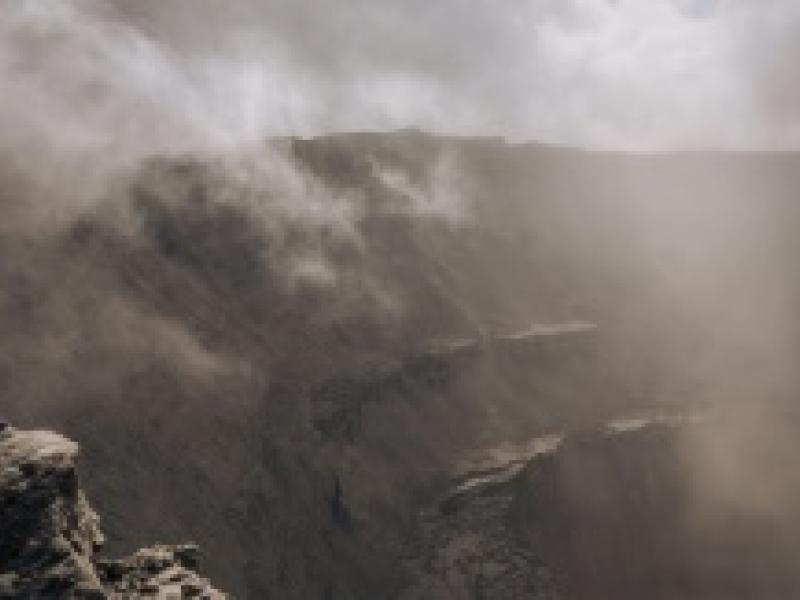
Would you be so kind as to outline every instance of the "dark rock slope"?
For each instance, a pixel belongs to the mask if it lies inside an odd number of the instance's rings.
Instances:
[[[0,437],[0,598],[137,598],[141,597],[221,599],[227,597],[194,571],[198,566],[198,549],[195,545],[166,546],[160,545],[140,550],[131,556],[120,560],[101,559],[96,553],[103,547],[104,536],[98,526],[98,518],[79,487],[75,464],[78,448],[74,442],[49,431],[18,431],[4,424]]]

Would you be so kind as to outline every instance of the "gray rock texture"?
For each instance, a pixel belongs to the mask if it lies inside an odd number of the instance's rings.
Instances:
[[[159,545],[140,550],[128,558],[117,560],[102,559],[96,554],[103,546],[104,536],[98,526],[98,517],[89,504],[79,486],[76,472],[77,444],[57,434],[46,431],[19,431],[5,424],[0,433],[0,598],[203,598],[216,600],[227,597],[197,573],[199,549],[194,545],[165,546]]]

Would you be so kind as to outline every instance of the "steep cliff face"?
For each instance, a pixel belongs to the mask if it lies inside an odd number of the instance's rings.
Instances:
[[[79,486],[75,463],[78,451],[77,444],[57,434],[46,431],[21,431],[4,424],[0,436],[0,598],[52,598],[191,597],[221,600],[226,597],[195,572],[198,566],[198,549],[195,545],[157,546],[140,550],[128,558],[117,560],[102,558],[97,554],[104,544],[104,537],[98,526],[98,519]]]
[[[746,497],[727,498],[698,477],[709,479],[701,456],[689,450],[697,439],[715,437],[718,424],[674,418],[618,422],[579,435],[539,437],[524,445],[499,448],[464,473],[454,477],[454,486],[421,515],[419,535],[410,566],[417,576],[402,598],[420,600],[427,598],[621,600],[648,598],[660,600],[705,600],[793,598],[800,592],[800,577],[795,570],[800,531],[795,519],[774,510],[758,511]],[[754,488],[770,485],[771,475],[751,471],[745,475]],[[796,487],[788,495],[792,504],[800,498]]]
[[[154,540],[191,538],[213,551],[206,566],[215,583],[241,597],[367,599],[396,596],[415,576],[400,563],[418,512],[447,487],[451,466],[473,452],[523,444],[537,435],[595,427],[618,415],[704,403],[790,402],[796,395],[796,341],[798,184],[800,155],[694,154],[642,156],[507,144],[492,139],[457,139],[407,132],[283,140],[230,156],[156,156],[112,183],[103,199],[88,198],[59,228],[0,228],[0,400],[3,416],[26,428],[45,427],[66,433],[85,449],[82,482],[104,520],[108,551],[125,555]],[[597,329],[552,334],[534,324],[597,323]],[[0,179],[0,203],[19,194],[14,182]],[[452,506],[474,497],[469,493],[454,496]]]

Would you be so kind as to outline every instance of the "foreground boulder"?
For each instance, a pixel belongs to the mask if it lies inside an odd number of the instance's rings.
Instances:
[[[219,599],[227,597],[194,571],[198,566],[198,549],[195,545],[156,546],[138,551],[133,556],[120,560],[110,560],[96,556],[105,541],[98,524],[98,519],[79,487],[75,467],[79,445],[55,433],[43,431],[18,431],[4,424],[0,428],[0,598],[111,598],[142,597]]]

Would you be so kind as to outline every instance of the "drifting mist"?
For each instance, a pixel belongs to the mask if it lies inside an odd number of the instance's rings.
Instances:
[[[795,531],[800,483],[796,475],[800,279],[797,275],[800,172],[796,34],[800,13],[789,0],[755,6],[742,0],[523,1],[502,9],[490,2],[237,2],[0,1],[0,412],[24,424],[64,429],[97,454],[88,466],[89,488],[111,512],[109,529],[116,545],[189,531],[222,555],[212,568],[234,589],[253,596],[287,588],[316,594],[338,578],[345,595],[385,589],[410,518],[466,454],[547,434],[583,432],[620,417],[692,416],[706,425],[677,437],[688,532],[716,543],[729,521],[755,519],[763,528],[743,541],[760,549],[764,532],[790,532],[770,566],[790,564],[800,553]],[[544,346],[503,343],[541,324],[591,322],[593,335]],[[469,363],[457,350],[431,355],[431,347],[479,349]],[[139,488],[154,489],[151,501],[129,506]],[[186,513],[165,522],[164,507],[178,502]]]

